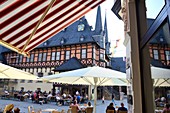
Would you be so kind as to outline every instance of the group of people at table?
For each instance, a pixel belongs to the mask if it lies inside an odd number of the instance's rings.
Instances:
[[[71,94],[65,94],[67,93],[60,94],[62,93],[55,93],[57,94],[53,95],[50,90],[48,93],[46,91],[42,92],[39,90],[35,90],[37,91],[32,92],[34,91],[29,91],[25,92],[19,91],[14,92],[14,98],[16,98],[20,100],[20,101],[24,101],[24,99],[28,99],[28,98],[32,100],[32,102],[38,103],[41,104],[48,103],[48,101],[52,101],[52,100],[57,102],[57,105],[64,105],[66,103],[70,104],[72,102],[76,99],[78,103],[87,101],[88,100],[88,96],[86,95],[82,96],[81,97],[79,93],[75,95],[72,96]]]

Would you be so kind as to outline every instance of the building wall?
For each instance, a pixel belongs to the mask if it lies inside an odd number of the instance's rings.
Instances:
[[[84,66],[92,66],[96,65],[104,67],[106,66],[105,54],[105,50],[100,48],[100,47],[95,44],[91,43],[87,43],[89,44],[77,44],[64,46],[56,47],[51,47],[45,48],[47,47],[41,48],[37,48],[31,51],[30,54],[29,58],[18,54],[14,52],[8,52],[4,53],[4,55],[6,59],[8,65],[11,65],[20,69],[24,71],[29,72],[35,75],[39,76],[39,74],[42,74],[42,76],[47,76],[50,74],[54,74],[53,69],[61,65],[66,61],[73,57],[77,57]],[[14,85],[14,90],[20,90],[22,86],[26,90],[36,90],[37,88],[41,88],[44,92],[44,90],[48,91],[51,90],[52,84],[53,83],[47,83],[42,81],[35,82],[37,81],[30,81],[18,80],[17,84]],[[70,51],[70,54],[68,55],[67,56],[67,51]],[[61,54],[57,55],[57,53],[58,52]],[[84,55],[83,51],[86,51]],[[42,56],[41,58],[40,60],[40,56]],[[55,57],[54,59],[51,57]],[[55,56],[54,54],[55,52]]]

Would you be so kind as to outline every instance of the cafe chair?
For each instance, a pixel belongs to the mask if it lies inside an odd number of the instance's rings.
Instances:
[[[28,113],[31,113],[31,108],[32,107],[28,106]]]
[[[86,109],[86,113],[93,113],[93,107],[87,107]]]
[[[35,113],[35,110],[32,105],[32,107],[30,106],[28,106],[28,113]],[[37,113],[37,112],[36,111],[36,113]]]
[[[53,113],[62,113],[60,112],[55,110],[53,111],[51,112]]]
[[[115,113],[114,110],[107,110],[107,113]]]
[[[71,113],[78,113],[78,111],[77,106],[71,106]]]
[[[71,113],[71,109],[70,107],[67,111],[67,113]]]
[[[127,111],[119,111],[119,113],[127,113]]]
[[[170,111],[165,111],[165,113],[170,113]]]

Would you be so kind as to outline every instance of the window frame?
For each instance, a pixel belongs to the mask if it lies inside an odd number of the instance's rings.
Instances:
[[[42,61],[47,61],[47,53],[45,51],[42,56]]]
[[[170,60],[170,51],[169,50],[165,50],[165,57],[167,61]],[[167,55],[167,53],[168,53],[168,54]]]
[[[66,60],[70,59],[70,54],[71,54],[70,50],[66,50],[68,51],[65,51],[65,58]]]
[[[81,52],[81,58],[87,58],[87,50],[86,49],[82,49]],[[85,52],[85,53],[84,54],[84,52]]]
[[[42,60],[42,56],[43,54],[42,53],[38,53],[38,62],[41,62]]]
[[[155,60],[159,60],[159,51],[157,49],[153,49],[153,57]],[[156,52],[158,53],[155,53]],[[156,55],[158,56],[155,56]]]
[[[52,52],[51,55],[51,59],[53,62],[56,58],[56,52]]]
[[[61,54],[61,53],[62,52],[58,51],[57,50],[55,58],[56,60],[60,60]]]

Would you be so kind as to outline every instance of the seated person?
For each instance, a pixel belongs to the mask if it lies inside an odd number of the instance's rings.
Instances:
[[[93,107],[91,104],[91,102],[88,102],[87,107]]]
[[[80,105],[78,105],[76,100],[72,103],[74,104],[69,105],[71,106],[69,107],[73,109],[73,107],[76,108],[77,113],[80,109],[79,106]]]
[[[109,106],[107,106],[106,111],[106,113],[107,113],[107,110],[114,110],[114,113],[116,113],[114,106],[115,105],[111,102]]]
[[[6,90],[4,91],[5,95],[9,95],[9,92]]]
[[[47,97],[49,100],[52,96],[52,94],[49,90],[49,95],[48,93]]]
[[[170,105],[168,104],[167,103],[163,109],[162,113],[167,113],[165,112],[170,111]]]
[[[67,96],[64,92],[62,96],[64,100],[65,99],[66,99]]]
[[[90,112],[91,113],[93,112],[93,105],[92,107],[91,102],[88,102],[86,108],[84,108],[81,110],[86,112],[85,113],[89,112],[88,113]]]
[[[77,102],[79,104],[81,100],[81,96],[79,95],[76,96]]]
[[[12,111],[14,107],[14,105],[13,104],[9,104],[5,107],[4,112],[5,113],[13,113],[13,111]]]
[[[14,111],[14,113],[20,113],[20,109],[19,108],[15,108]]]
[[[119,111],[127,111],[127,108],[125,108],[123,103],[121,103],[121,107],[118,108],[117,113],[119,113]]]
[[[56,101],[57,103],[56,104],[60,105],[64,105],[64,101],[62,97],[58,94],[56,96]],[[59,102],[59,103],[58,104],[58,102]]]

